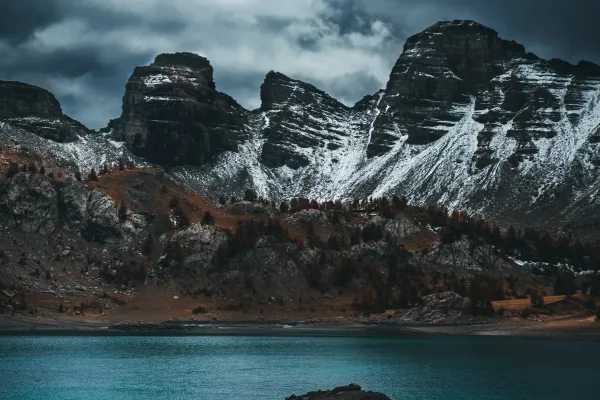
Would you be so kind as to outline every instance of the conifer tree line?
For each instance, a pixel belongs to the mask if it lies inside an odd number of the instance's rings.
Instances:
[[[120,158],[117,164],[103,163],[98,169],[92,168],[85,179],[88,181],[98,181],[98,175],[108,174],[112,170],[117,170],[136,169],[135,162],[131,160],[127,160]],[[31,161],[28,163],[21,164],[14,162],[10,162],[6,172],[6,177],[11,178],[18,173],[23,172],[27,172],[33,174],[37,174],[46,175],[46,167],[42,164],[39,165],[35,162]],[[81,173],[78,169],[74,172],[76,180],[80,181],[82,180]],[[47,175],[52,178],[54,174],[51,172]]]
[[[578,238],[573,238],[571,234],[562,234],[554,235],[547,231],[542,231],[530,226],[518,229],[511,225],[503,228],[482,218],[473,217],[465,211],[454,210],[450,213],[446,206],[430,205],[425,208],[412,206],[411,211],[422,224],[438,229],[443,244],[451,244],[463,237],[480,244],[490,244],[503,251],[504,255],[515,257],[525,261],[550,263],[567,263],[578,269],[597,271],[600,267],[600,238],[592,242],[583,242]],[[332,201],[320,202],[303,198],[294,198],[287,202],[282,202],[279,208],[281,212],[292,213],[308,209],[315,209],[323,211],[342,211],[349,212],[378,213],[385,218],[393,218],[395,214],[407,208],[409,203],[405,196],[393,196],[391,200],[385,197],[378,198],[356,199],[351,202]],[[359,235],[366,241],[383,239],[382,228],[369,224],[359,232],[352,232],[346,240],[352,244],[357,244]],[[343,238],[334,238],[333,241],[344,241]]]

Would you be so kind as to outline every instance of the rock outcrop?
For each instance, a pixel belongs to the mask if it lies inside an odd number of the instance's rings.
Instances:
[[[414,322],[436,324],[455,324],[464,322],[465,318],[470,319],[470,316],[465,316],[469,309],[470,304],[470,300],[459,295],[453,292],[444,292],[421,297],[422,301],[420,305],[412,309],[399,319],[403,322]]]
[[[387,396],[381,393],[367,391],[363,391],[360,385],[353,383],[349,385],[338,387],[332,390],[326,391],[318,391],[312,392],[302,395],[293,395],[285,399],[287,400],[325,400],[334,398],[340,400],[391,400]]]
[[[369,226],[370,225],[381,226],[387,235],[389,235],[397,240],[401,240],[406,238],[421,231],[421,228],[409,221],[400,214],[397,218],[393,219],[385,219],[380,216],[376,216],[370,219],[366,225]]]
[[[512,273],[511,263],[493,246],[489,244],[483,244],[475,247],[468,239],[461,239],[450,244],[436,243],[426,254],[419,256],[421,262],[430,265],[436,265],[449,268],[459,276],[464,277],[473,277],[482,274],[493,276],[506,276]]]
[[[167,238],[163,239],[166,249],[162,262],[163,267],[173,270],[180,270],[184,269],[190,272],[205,272],[212,264],[213,259],[217,253],[220,246],[227,241],[228,237],[224,231],[211,225],[194,224],[186,229],[178,232]]]
[[[362,243],[352,246],[351,250],[359,259],[373,261],[384,261],[389,257],[390,252],[393,248],[387,241],[383,240],[377,240],[379,241],[360,242]]]
[[[58,101],[52,93],[39,87],[18,82],[0,81],[0,121],[31,132],[41,137],[58,142],[72,142],[77,139],[77,135],[88,133],[87,129],[81,124],[64,115]]]
[[[103,243],[109,243],[117,241],[121,238],[120,221],[118,215],[118,211],[117,206],[113,200],[100,189],[95,189],[89,193],[86,210],[86,217],[82,232],[83,237],[91,241],[95,241]]]
[[[295,261],[295,257],[300,250],[296,244],[273,241],[266,237],[258,240],[252,249],[238,256],[230,262],[230,268],[239,272],[247,277],[247,281],[259,292],[276,297],[296,298],[308,291],[308,283],[300,263]]]
[[[58,226],[60,219],[58,204],[58,192],[49,179],[43,175],[27,173],[19,173],[7,182],[4,194],[0,193],[0,202],[11,220],[18,227],[27,232],[47,235],[53,232]]]
[[[213,78],[213,68],[206,58],[191,53],[159,54],[152,65],[136,68],[126,87],[121,118],[111,121],[109,126],[113,131],[112,137],[124,141],[133,153],[156,163],[175,165],[202,165],[224,151],[236,151],[239,143],[246,137],[247,112],[230,97],[217,91]]]
[[[141,216],[128,211],[126,221],[119,220],[117,204],[100,188],[89,192],[85,185],[71,178],[63,182],[54,180],[45,175],[21,172],[0,184],[0,216],[14,227],[26,232],[49,236],[58,229],[63,228],[92,242],[113,243],[130,239],[140,234],[147,225],[147,221]]]
[[[241,201],[233,204],[232,208],[236,211],[245,213],[249,214],[260,215],[273,215],[273,209],[269,205],[265,205],[259,202]]]
[[[305,226],[309,224],[317,224],[323,226],[331,225],[326,213],[322,211],[314,209],[305,209],[307,210],[302,210],[295,213],[285,220],[292,226],[296,227],[300,227]]]
[[[88,190],[84,185],[72,178],[64,182],[59,193],[59,202],[66,227],[73,231],[79,232],[83,227],[86,217]]]
[[[261,89],[262,110],[264,114],[264,123],[262,132],[266,140],[262,148],[260,159],[264,166],[271,168],[276,168],[284,166],[294,169],[308,166],[311,160],[306,153],[311,153],[313,149],[324,147],[329,151],[342,147],[342,138],[348,134],[343,128],[348,120],[349,108],[322,91],[311,85],[288,77],[280,73],[271,71],[267,75]]]

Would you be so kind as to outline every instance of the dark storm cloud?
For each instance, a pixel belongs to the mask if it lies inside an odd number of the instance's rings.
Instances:
[[[367,95],[371,95],[378,91],[381,87],[381,83],[377,77],[372,75],[367,71],[347,74],[327,82],[315,80],[308,77],[299,77],[303,80],[308,81],[312,80],[312,84],[319,88],[328,87],[328,92],[335,95],[336,98],[350,104],[354,103],[361,99]]]
[[[237,70],[233,70],[226,68],[215,69],[214,78],[216,82],[217,90],[229,94],[235,93],[235,100],[249,108],[257,108],[260,106],[259,93],[257,90],[257,83],[259,87],[264,80],[266,74],[254,72],[246,73]]]
[[[543,58],[559,57],[574,62],[584,59],[600,63],[600,29],[596,29],[596,19],[600,12],[600,1],[594,0],[293,0],[237,0],[233,2],[217,0],[0,0],[0,79],[20,80],[45,87],[57,95],[67,113],[96,129],[118,115],[125,84],[134,66],[148,64],[158,52],[197,51],[209,58],[214,67],[217,87],[249,108],[259,106],[259,88],[267,71],[273,68],[294,78],[305,80],[349,104],[385,85],[390,71],[407,37],[440,20],[472,19],[496,29],[503,38],[516,40]]]
[[[78,77],[87,74],[92,74],[100,77],[104,75],[112,75],[118,67],[104,62],[99,56],[97,49],[87,48],[74,48],[70,49],[59,49],[50,53],[40,53],[33,50],[18,52],[16,58],[0,61],[3,71],[9,75],[33,73],[40,72],[40,70],[49,75],[56,76],[61,76],[69,78]]]
[[[327,2],[334,11],[324,19],[340,27],[340,34],[344,35],[352,32],[367,33],[371,30],[371,25],[376,19],[373,15],[369,14],[358,0],[328,0]]]
[[[360,0],[365,10],[393,24],[398,35],[405,38],[440,20],[471,19],[497,30],[503,38],[517,41],[525,45],[527,49],[545,58],[562,58],[574,63],[585,58],[600,64],[600,31],[597,27],[597,21],[600,14],[600,1],[596,0],[375,0]]]
[[[0,3],[0,39],[8,42],[12,44],[18,44],[29,39],[34,32],[38,29],[49,25],[61,19],[61,11],[56,2],[41,0],[5,0]]]

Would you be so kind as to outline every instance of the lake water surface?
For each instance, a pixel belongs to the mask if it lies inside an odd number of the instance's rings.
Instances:
[[[598,398],[598,380],[600,372],[600,343],[523,338],[473,337],[378,339],[354,338],[234,337],[152,337],[0,337],[0,399],[187,399],[202,400],[277,399],[319,388],[324,389],[355,382],[368,389],[384,392],[395,400],[467,399],[471,400],[552,399]]]

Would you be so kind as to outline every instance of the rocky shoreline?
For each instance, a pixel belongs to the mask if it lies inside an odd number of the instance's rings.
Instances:
[[[103,336],[126,336],[130,335],[155,336],[248,336],[335,337],[390,338],[431,336],[503,336],[571,338],[579,340],[600,340],[600,323],[587,319],[567,319],[550,323],[544,323],[507,321],[499,323],[475,324],[457,324],[395,323],[352,323],[348,321],[260,321],[225,321],[173,320],[161,322],[128,322],[112,323],[108,321],[88,320],[60,320],[29,317],[12,317],[0,314],[0,336],[23,335],[59,335],[76,336],[80,335]]]

